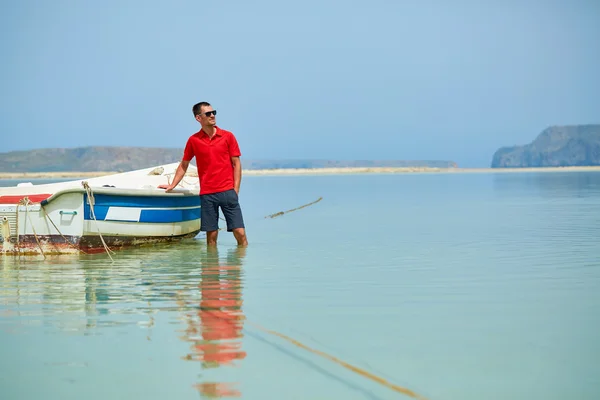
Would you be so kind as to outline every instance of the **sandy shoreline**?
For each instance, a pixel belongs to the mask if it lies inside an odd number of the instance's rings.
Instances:
[[[244,171],[244,175],[289,175],[334,174],[343,174],[396,173],[508,173],[531,172],[555,172],[600,171],[600,166],[587,166],[583,167],[563,167],[517,168],[442,168],[420,167],[365,167],[329,168],[297,169],[250,170]]]
[[[307,175],[340,174],[405,173],[511,173],[534,172],[565,172],[600,171],[600,166],[583,166],[579,167],[550,167],[528,168],[440,168],[418,167],[363,167],[327,168],[297,169],[275,169],[253,170],[244,170],[242,175],[251,176],[284,175]],[[4,172],[0,172],[0,179],[37,179],[88,178],[114,174],[118,172],[104,172],[28,172],[22,173],[14,172],[8,173]]]

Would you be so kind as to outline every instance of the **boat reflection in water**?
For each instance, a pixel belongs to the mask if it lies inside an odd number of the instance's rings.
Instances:
[[[185,356],[185,360],[200,361],[203,371],[208,375],[208,370],[226,366],[236,366],[235,362],[246,358],[246,352],[242,350],[242,332],[244,319],[242,293],[242,261],[246,254],[246,247],[236,247],[228,250],[226,257],[221,261],[218,247],[208,247],[200,253],[201,273],[201,279],[199,286],[201,299],[199,306],[193,314],[188,312],[186,335],[183,339],[192,342],[191,353]],[[202,395],[209,398],[220,397],[240,397],[241,393],[235,384],[216,382],[209,379],[204,380],[195,386]],[[192,309],[189,304],[179,304],[188,310]]]
[[[209,248],[199,239],[173,246],[158,246],[154,248],[123,250],[113,263],[104,258],[81,255],[48,257],[45,261],[31,261],[12,258],[0,258],[0,340],[6,335],[19,335],[33,332],[41,337],[49,350],[64,345],[59,334],[87,337],[80,351],[49,352],[39,354],[20,367],[25,374],[26,366],[49,361],[51,366],[67,357],[69,362],[82,356],[86,363],[96,364],[108,360],[134,368],[140,367],[134,360],[146,357],[152,358],[154,349],[160,348],[160,352],[173,367],[188,362],[198,362],[202,369],[200,378],[190,381],[186,377],[180,382],[153,382],[159,388],[182,384],[206,398],[242,396],[237,385],[228,383],[230,374],[221,367],[230,367],[246,357],[241,338],[244,320],[242,309],[242,262],[246,253],[246,248]],[[190,353],[186,355],[172,347],[168,339],[173,333],[190,343]],[[107,346],[101,354],[87,355],[87,346]],[[135,342],[142,336],[150,343],[145,354]],[[109,345],[116,335],[121,346],[118,352]],[[147,366],[148,371],[141,369],[139,375],[152,374],[153,369]],[[84,391],[86,387],[82,381],[76,388]],[[181,326],[178,331],[173,329],[173,324]],[[194,366],[187,364],[181,371]],[[140,383],[132,380],[132,387]],[[188,361],[176,361],[181,357]],[[131,352],[122,350],[131,347]],[[146,331],[140,336],[139,330]]]

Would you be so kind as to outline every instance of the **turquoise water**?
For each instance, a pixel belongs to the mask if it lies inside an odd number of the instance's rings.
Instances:
[[[0,274],[0,399],[164,399],[230,398],[265,399],[409,399],[418,396],[430,399],[599,399],[600,391],[600,172],[551,173],[437,174],[244,177],[240,197],[245,215],[250,246],[245,251],[236,247],[232,235],[221,231],[217,250],[207,251],[202,234],[184,243],[118,252],[112,264],[106,255],[53,257],[46,260],[3,259]],[[263,217],[314,201],[322,195],[323,201],[273,219]],[[368,378],[366,372],[396,385],[393,389]],[[357,368],[353,371],[326,357],[330,356]]]

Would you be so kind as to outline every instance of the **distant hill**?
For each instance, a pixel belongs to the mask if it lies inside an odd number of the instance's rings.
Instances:
[[[83,147],[77,148],[38,149],[34,150],[0,153],[0,172],[71,172],[126,171],[150,167],[156,165],[177,162],[181,159],[183,149],[175,148],[114,147]],[[458,167],[453,161],[443,161],[371,160],[354,160],[350,161],[301,159],[297,160],[249,160],[242,157],[243,169],[317,168],[332,167],[435,167],[439,168]]]
[[[500,168],[541,167],[574,166],[595,166],[600,165],[600,124],[590,125],[555,126],[548,128],[541,132],[535,140],[529,144],[521,146],[504,147],[497,150],[493,156],[491,168]]]
[[[83,147],[81,148],[68,148],[38,149],[26,151],[17,151],[5,153],[0,153],[0,171],[5,172],[68,172],[72,171],[83,172],[110,171],[125,171],[149,167],[154,165],[175,162],[181,159],[182,150],[178,149],[158,148],[147,148],[137,147],[133,148],[123,147]]]

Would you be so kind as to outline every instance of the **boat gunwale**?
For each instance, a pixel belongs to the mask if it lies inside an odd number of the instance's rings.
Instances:
[[[174,189],[168,193],[161,189],[118,188],[112,187],[98,187],[94,188],[90,187],[92,194],[98,194],[113,195],[129,197],[139,196],[144,197],[170,197],[177,196],[182,197],[199,196],[199,194],[188,189]],[[72,193],[86,193],[85,188],[64,188],[52,194],[47,198],[39,202],[35,202],[30,204],[40,204],[43,206],[65,194]],[[16,205],[13,203],[2,203],[1,205]],[[28,197],[26,193],[23,197]]]

